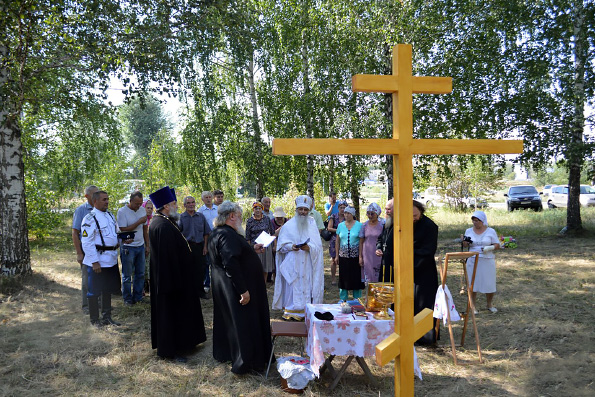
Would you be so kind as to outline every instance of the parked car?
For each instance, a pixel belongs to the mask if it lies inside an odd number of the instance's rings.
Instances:
[[[547,185],[545,185],[543,189],[543,197],[549,197],[551,194],[552,188],[557,185],[549,184]]]
[[[560,185],[558,186],[554,186],[550,195],[547,202],[549,208],[563,207],[567,207],[568,199],[568,191],[569,189],[567,185]],[[580,185],[580,189],[579,202],[582,207],[588,207],[595,206],[595,188],[587,185]]]
[[[444,199],[439,193],[437,187],[431,187],[420,193],[415,192],[418,198],[416,200],[420,202],[429,208],[435,206],[444,206]]]
[[[507,194],[503,196],[507,197],[506,202],[507,210],[511,212],[516,209],[523,208],[530,208],[536,211],[542,211],[543,207],[541,198],[541,194],[533,185],[523,185],[519,186],[514,186],[510,187]]]
[[[482,198],[470,197],[466,197],[462,200],[467,206],[468,207],[472,209],[484,209],[488,207],[488,201]]]

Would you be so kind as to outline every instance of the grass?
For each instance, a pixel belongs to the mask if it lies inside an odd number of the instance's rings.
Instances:
[[[457,347],[457,357],[465,364],[455,366],[449,352],[449,338],[443,327],[438,349],[417,348],[424,381],[415,380],[416,395],[573,396],[594,396],[595,350],[593,324],[595,320],[595,240],[592,233],[580,238],[560,238],[555,234],[563,225],[565,211],[521,212],[507,213],[489,209],[488,218],[499,233],[516,235],[519,248],[497,252],[498,288],[495,303],[499,310],[497,314],[487,313],[483,294],[477,299],[480,310],[477,320],[484,361],[478,365],[473,332],[468,331],[465,348]],[[259,376],[234,376],[229,370],[229,364],[221,364],[212,359],[212,301],[202,302],[208,341],[195,350],[185,366],[159,360],[150,345],[149,305],[124,307],[120,299],[114,298],[114,317],[125,325],[118,328],[93,329],[80,310],[79,271],[69,239],[67,224],[48,239],[31,243],[33,275],[25,280],[21,289],[0,296],[0,396],[70,395],[162,395],[283,396],[278,375],[274,370],[268,381]],[[327,374],[309,386],[305,396],[387,396],[393,394],[393,366],[378,367],[370,357],[367,361],[379,384],[378,388],[369,385],[359,367],[352,364],[337,388],[331,393],[326,388],[330,381]],[[451,241],[469,226],[469,215],[438,211],[430,214],[440,227],[440,252],[457,251],[459,246]],[[461,264],[451,263],[448,282],[460,311],[463,306],[463,297],[457,294],[461,271]],[[296,340],[280,339],[279,354],[298,354],[301,348]],[[330,285],[327,254],[325,302],[338,300],[338,290]],[[582,216],[586,226],[594,231],[593,214],[585,211]],[[455,325],[455,338],[460,341],[461,324]],[[278,321],[280,314],[272,311],[272,321]],[[270,285],[268,290],[270,299],[274,290]]]

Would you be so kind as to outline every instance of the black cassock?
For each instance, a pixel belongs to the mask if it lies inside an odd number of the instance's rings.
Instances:
[[[151,312],[151,332],[152,348],[157,349],[157,353],[160,357],[171,358],[193,348],[200,343],[206,341],[206,335],[200,301],[199,294],[204,282],[200,279],[198,266],[193,260],[186,240],[173,221],[161,215],[155,215],[152,220],[149,230],[150,252],[150,290]]]
[[[214,229],[208,239],[208,250],[211,261],[211,283],[214,309],[213,332],[213,357],[220,362],[232,362],[231,371],[237,374],[245,373],[251,370],[261,371],[266,368],[272,347],[271,340],[269,307],[267,293],[262,271],[262,265],[258,256],[244,238],[231,227],[224,225]],[[245,306],[239,303],[241,294],[249,290],[250,300]]]
[[[392,224],[390,228],[384,226],[382,232],[379,236],[377,241],[376,248],[381,250],[383,254],[381,261],[381,269],[379,275],[379,282],[394,282],[394,251],[393,228]]]
[[[435,254],[437,249],[438,227],[432,220],[423,215],[420,220],[414,224],[414,315],[426,308],[433,310],[436,295],[438,287],[438,277],[435,259]],[[435,339],[435,332],[433,328],[421,338],[418,342],[424,344],[434,343]]]

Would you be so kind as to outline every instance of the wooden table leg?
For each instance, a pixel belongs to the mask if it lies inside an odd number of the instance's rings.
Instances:
[[[338,384],[338,383],[345,372],[347,368],[353,359],[355,357],[352,355],[347,358],[345,362],[339,371],[334,378],[330,386],[329,385],[329,390],[333,390]]]
[[[369,368],[366,363],[364,358],[362,357],[357,356],[355,359],[369,379],[371,383],[375,386],[377,386],[377,383],[375,378],[369,369]]]
[[[336,377],[336,372],[333,366],[332,367],[332,362],[335,357],[335,355],[329,355],[331,356],[327,357],[325,361],[321,367],[319,371],[319,375],[321,375],[326,371],[324,370],[328,369],[332,378]]]

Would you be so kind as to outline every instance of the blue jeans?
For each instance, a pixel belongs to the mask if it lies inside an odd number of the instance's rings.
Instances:
[[[137,247],[124,245],[120,250],[122,266],[122,296],[124,301],[132,303],[142,301],[145,276],[145,249],[143,245]],[[134,280],[132,276],[134,273]],[[131,285],[132,287],[132,294],[131,291]]]

